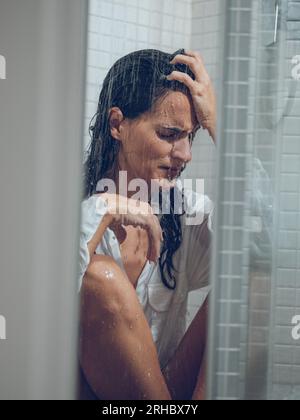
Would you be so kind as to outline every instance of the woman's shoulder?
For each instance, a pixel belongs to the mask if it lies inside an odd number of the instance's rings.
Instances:
[[[107,203],[104,199],[101,194],[95,194],[88,197],[86,197],[82,200],[81,205],[81,209],[83,214],[90,213],[98,215],[104,214],[105,211],[107,207]]]
[[[105,200],[98,195],[93,195],[86,198],[81,202],[81,232],[85,233],[95,231],[99,225],[101,219],[105,214],[107,210],[107,204]]]

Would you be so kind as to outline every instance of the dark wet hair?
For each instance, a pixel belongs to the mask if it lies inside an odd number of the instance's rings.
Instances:
[[[147,49],[134,52],[127,55],[118,60],[109,71],[104,81],[99,98],[97,111],[90,124],[91,143],[87,155],[85,166],[85,198],[97,193],[97,183],[111,171],[116,162],[121,142],[115,140],[110,134],[109,111],[111,107],[119,107],[125,118],[134,119],[153,109],[157,101],[170,91],[180,91],[189,95],[189,90],[184,84],[177,81],[170,81],[165,78],[174,70],[189,74],[194,79],[194,75],[187,65],[181,64],[171,65],[170,61],[178,54],[184,54],[184,49],[179,50],[172,54],[152,49]],[[173,256],[180,247],[182,240],[182,231],[180,215],[174,213],[174,191],[170,195],[170,204],[171,210],[170,214],[163,214],[160,221],[164,237],[163,248],[159,260],[160,269],[163,283],[168,289],[176,289],[176,279],[173,273],[175,269],[173,263]],[[165,268],[167,272],[166,277]]]

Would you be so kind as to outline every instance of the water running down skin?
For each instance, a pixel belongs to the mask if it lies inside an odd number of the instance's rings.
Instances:
[[[91,262],[85,276],[81,293],[81,366],[90,387],[99,399],[140,399],[153,400],[188,399],[199,400],[204,399],[205,391],[204,381],[205,377],[204,355],[205,350],[207,315],[207,302],[201,307],[184,336],[178,348],[166,367],[161,371],[155,346],[149,326],[137,298],[135,290],[136,281],[147,259],[147,257],[155,262],[161,239],[159,230],[148,239],[150,229],[144,229],[144,240],[150,249],[141,249],[138,267],[132,263],[137,259],[136,255],[127,255],[128,263],[124,273],[111,257],[95,254],[95,250],[108,226],[118,226],[117,215],[107,214],[89,244]],[[215,143],[216,126],[215,97],[209,77],[199,54],[186,51],[187,56],[178,54],[174,61],[188,64],[197,78],[193,81],[188,75],[178,72],[173,72],[170,77],[187,85],[192,95],[188,96],[180,92],[171,92],[159,102],[155,111],[135,120],[124,119],[121,110],[115,107],[111,109],[110,116],[111,135],[122,144],[118,159],[119,168],[128,172],[128,181],[139,176],[149,182],[153,179],[160,179],[164,186],[170,185],[168,172],[160,167],[170,164],[183,165],[192,159],[188,136],[199,124],[208,131]],[[180,128],[182,134],[177,137],[175,146],[166,141],[161,137],[170,134],[168,126]],[[131,225],[125,228],[125,240],[135,240],[135,233]],[[149,217],[141,222],[142,228],[152,226],[153,222]],[[107,282],[106,271],[111,273],[111,281]],[[136,142],[141,137],[144,142]],[[114,179],[118,186],[118,178]],[[110,380],[117,377],[117,381]]]

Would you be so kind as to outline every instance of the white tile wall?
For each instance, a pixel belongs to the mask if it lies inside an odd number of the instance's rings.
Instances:
[[[190,22],[191,14],[192,0],[116,0],[112,1],[100,0],[90,0],[89,13],[87,70],[87,90],[85,124],[85,148],[89,143],[88,127],[92,117],[96,111],[98,98],[101,88],[101,84],[109,69],[117,59],[135,50],[147,48],[156,48],[169,52],[173,52],[180,48],[190,48],[191,26]]]

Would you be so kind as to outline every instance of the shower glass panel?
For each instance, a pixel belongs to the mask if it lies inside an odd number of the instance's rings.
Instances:
[[[219,127],[219,173],[213,271],[212,276],[213,290],[211,301],[209,384],[209,399],[300,399],[300,336],[298,327],[300,311],[300,129],[300,1],[248,0],[228,0],[223,3],[223,12],[225,17],[223,58],[223,98],[220,104],[222,118]]]

